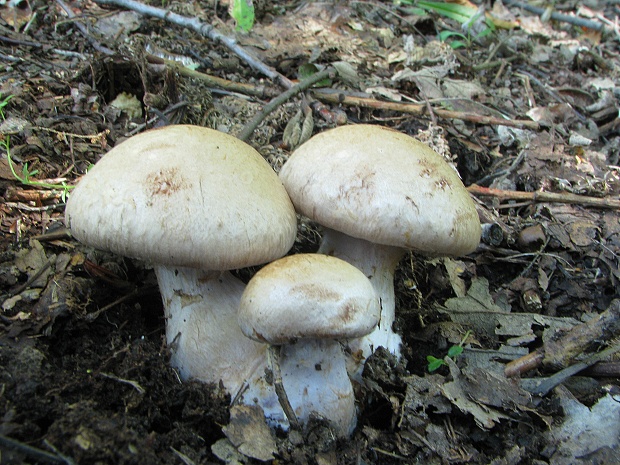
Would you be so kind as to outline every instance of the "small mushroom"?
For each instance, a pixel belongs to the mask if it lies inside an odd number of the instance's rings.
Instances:
[[[165,308],[167,341],[172,353],[171,363],[178,369],[182,379],[195,378],[207,382],[222,383],[234,395],[258,367],[264,366],[266,358],[265,347],[246,338],[237,325],[237,311],[244,284],[227,270],[261,264],[283,256],[293,244],[296,234],[296,218],[293,206],[276,174],[258,152],[238,139],[217,131],[196,126],[178,125],[148,131],[130,138],[113,148],[84,176],[69,198],[66,209],[66,223],[75,239],[93,247],[149,262],[154,266]]]
[[[400,132],[372,125],[352,125],[335,128],[316,135],[296,150],[281,169],[280,176],[298,212],[324,226],[319,253],[336,256],[356,266],[370,278],[381,301],[381,318],[378,326],[371,334],[352,344],[352,350],[361,350],[365,359],[380,345],[396,355],[400,354],[401,338],[391,329],[395,319],[394,272],[399,261],[408,249],[431,255],[462,255],[473,251],[479,243],[481,228],[474,204],[455,170],[428,146]]]
[[[338,435],[344,437],[349,436],[356,424],[356,410],[353,388],[347,373],[346,361],[340,341],[368,334],[377,324],[379,316],[379,303],[371,283],[357,268],[337,258],[319,254],[298,254],[279,259],[259,270],[249,282],[242,296],[238,318],[241,329],[246,336],[269,345],[279,346],[279,370],[272,365],[276,388],[270,386],[265,379],[256,381],[244,395],[244,403],[252,403],[255,399],[263,408],[270,423],[286,427],[290,421],[305,423],[313,412],[330,421]],[[280,403],[290,404],[291,410],[272,401],[280,378],[284,392],[279,395]],[[287,410],[292,418],[286,418],[284,414]]]

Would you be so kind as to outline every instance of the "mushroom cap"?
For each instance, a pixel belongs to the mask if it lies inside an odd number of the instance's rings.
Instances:
[[[405,248],[433,255],[461,255],[473,251],[479,244],[481,229],[475,205],[455,170],[438,154],[426,145],[409,136],[391,129],[370,125],[352,125],[335,128],[316,135],[295,150],[280,172],[280,177],[298,211],[322,225],[353,237],[380,244]]]
[[[379,300],[369,280],[361,271],[344,261],[335,257],[317,254],[298,254],[279,259],[259,270],[249,282],[241,298],[238,319],[242,332],[251,339],[272,344],[288,344],[300,339],[341,339],[359,337],[371,332],[379,321],[380,309]]]
[[[69,197],[66,208],[66,223],[75,238],[93,247],[157,264],[217,270],[225,270],[260,264],[282,256],[291,248],[296,236],[296,215],[290,199],[274,171],[255,149],[232,136],[207,128],[185,125],[176,125],[148,131],[129,138],[109,151],[82,179]]]

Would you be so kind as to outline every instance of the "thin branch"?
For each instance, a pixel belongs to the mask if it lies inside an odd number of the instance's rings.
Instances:
[[[328,92],[321,90],[315,90],[312,94],[316,98],[324,102],[385,110],[418,115],[423,115],[427,113],[426,105],[422,104],[417,104],[382,101],[370,98],[354,96],[348,94],[344,92]],[[479,124],[501,125],[526,129],[539,130],[541,126],[536,122],[528,120],[513,120],[471,113],[467,113],[434,108],[433,111],[436,116],[447,119],[458,119]]]
[[[570,193],[532,192],[528,192],[505,190],[482,187],[472,183],[467,189],[470,193],[477,196],[489,196],[497,198],[500,200],[519,200],[537,202],[564,203],[583,205],[601,208],[616,209],[620,209],[620,200],[579,195]]]
[[[550,15],[550,19],[556,21],[565,22],[580,27],[585,27],[597,31],[610,30],[600,23],[576,16],[564,14],[553,11]],[[545,14],[547,10],[543,8],[516,1],[508,0],[504,0],[504,6],[511,6],[521,8],[527,11],[535,14],[541,16]]]
[[[612,356],[614,354],[620,352],[620,345],[616,345],[606,349],[568,367],[561,370],[548,378],[544,379],[537,386],[530,390],[533,395],[544,396],[551,390],[576,374],[593,365]]]
[[[289,422],[291,429],[300,430],[301,426],[291,405],[283,385],[282,380],[280,364],[280,346],[270,345],[268,351],[271,368],[273,375],[273,383],[280,404]]]
[[[281,105],[294,96],[303,91],[309,88],[313,85],[327,78],[331,78],[335,77],[336,72],[334,68],[329,67],[311,76],[297,84],[270,101],[267,105],[264,106],[263,110],[254,117],[243,129],[237,136],[241,140],[247,142],[258,125],[262,122],[264,118],[276,108]]]
[[[74,465],[75,462],[69,458],[50,453],[23,443],[3,435],[0,435],[0,449],[8,450],[12,450],[31,458],[39,462],[42,462],[56,464],[61,464]]]
[[[116,53],[114,51],[104,46],[90,35],[88,30],[85,25],[78,21],[75,21],[74,23],[81,33],[91,44],[96,50],[107,55],[113,55]],[[76,16],[68,5],[65,4],[63,0],[56,0],[57,4],[64,10],[67,16],[71,19],[76,19]]]
[[[19,294],[25,290],[35,282],[38,278],[42,276],[45,271],[50,268],[52,264],[52,260],[48,259],[27,281],[16,288],[11,290],[7,293],[7,297],[11,297]]]
[[[135,389],[140,395],[144,395],[147,391],[137,382],[132,380],[124,379],[112,374],[103,372],[99,372],[98,375],[124,384],[127,384]]]
[[[201,80],[210,87],[214,87],[232,92],[236,92],[261,98],[272,97],[280,93],[279,88],[274,88],[261,85],[257,85],[227,80],[219,77],[202,73],[184,66],[178,62],[149,54],[145,56],[150,63],[163,64],[177,72],[183,76]]]
[[[579,324],[557,338],[545,342],[543,346],[532,352],[508,363],[505,368],[504,372],[507,377],[513,377],[544,365],[553,367],[569,365],[591,346],[593,341],[615,340],[620,332],[620,301],[616,298],[604,312],[587,322]],[[583,369],[592,364],[587,362],[584,367],[578,364],[570,366],[579,366]],[[600,356],[606,351],[602,351],[596,355]]]
[[[220,42],[253,68],[268,77],[276,81],[285,88],[289,88],[294,85],[290,80],[269,66],[238,44],[234,37],[226,36],[212,25],[203,23],[197,18],[192,18],[183,16],[165,9],[150,6],[134,0],[95,0],[96,3],[104,5],[113,5],[129,9],[144,15],[150,16],[170,22],[180,26],[191,29],[203,36],[207,37],[215,42]]]
[[[147,294],[156,290],[156,286],[152,285],[146,285],[148,286],[133,289],[132,291],[122,296],[111,303],[97,310],[87,314],[84,319],[89,322],[95,321],[101,314],[115,307],[128,300],[142,296]]]

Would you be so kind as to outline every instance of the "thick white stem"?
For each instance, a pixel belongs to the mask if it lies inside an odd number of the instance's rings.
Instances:
[[[210,271],[179,267],[156,266],[155,269],[165,310],[167,342],[172,354],[170,363],[179,370],[180,377],[184,380],[194,378],[204,382],[217,383],[221,381],[226,389],[234,396],[245,382],[252,377],[257,369],[261,372],[266,364],[266,346],[246,338],[241,331],[237,322],[237,314],[241,295],[245,287],[243,283],[228,272]]]
[[[361,350],[364,360],[374,352],[378,347],[382,346],[396,356],[400,356],[401,337],[391,329],[395,319],[394,273],[399,260],[405,255],[406,250],[398,247],[377,244],[364,240],[355,238],[334,230],[325,228],[322,241],[318,252],[327,255],[331,255],[346,261],[361,270],[370,280],[380,300],[381,306],[381,315],[379,324],[370,334],[361,338],[349,341],[349,346],[354,353]]]
[[[351,382],[347,373],[346,360],[339,342],[332,340],[301,340],[293,344],[281,346],[279,362],[281,381],[288,400],[299,422],[303,424],[307,423],[313,412],[330,421],[338,437],[348,437],[356,426],[356,415],[355,398]],[[243,396],[243,402],[247,404],[255,402],[263,408],[266,418],[271,425],[288,429],[289,423],[278,400],[273,383],[277,381],[277,373],[270,372],[267,380],[264,375],[261,379],[255,379]]]

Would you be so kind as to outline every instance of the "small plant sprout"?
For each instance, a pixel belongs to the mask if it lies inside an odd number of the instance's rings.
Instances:
[[[29,170],[28,163],[24,163],[20,175],[16,170],[15,164],[11,156],[10,143],[10,136],[6,135],[0,141],[0,146],[5,150],[9,167],[15,179],[24,185],[34,187],[57,190],[61,190],[61,198],[63,202],[66,202],[67,196],[70,190],[74,188],[74,186],[69,185],[65,182],[59,183],[49,183],[33,179],[39,172],[39,170]]]
[[[11,156],[10,141],[10,136],[0,134],[0,146],[5,150],[9,167],[15,179],[22,183],[24,185],[48,189],[60,190],[62,201],[66,202],[68,191],[74,187],[67,185],[64,181],[60,184],[56,183],[46,183],[32,178],[40,172],[37,170],[29,170],[28,163],[24,163],[20,176],[16,171],[14,162]],[[5,121],[5,115],[4,111],[13,95],[2,98],[0,94],[0,118]]]
[[[463,347],[472,332],[469,329],[465,334],[461,341],[456,345],[451,346],[448,351],[447,356],[453,360],[460,355],[461,355],[464,349]],[[428,365],[427,366],[428,371],[431,372],[435,371],[442,366],[447,364],[444,359],[437,358],[431,355],[428,355],[427,358]]]
[[[6,97],[2,99],[1,93],[0,95],[0,118],[3,120],[5,120],[4,108],[8,105],[9,100],[13,97],[13,95],[9,95]]]
[[[492,17],[485,17],[484,9],[472,4],[466,4],[443,2],[430,2],[422,1],[414,2],[411,0],[401,0],[400,3],[405,4],[414,5],[413,10],[419,14],[430,11],[453,20],[461,24],[463,32],[445,30],[440,32],[439,37],[439,41],[446,42],[454,49],[465,47],[469,48],[473,42],[487,36],[495,31],[496,27],[501,27],[500,23],[496,26]]]

